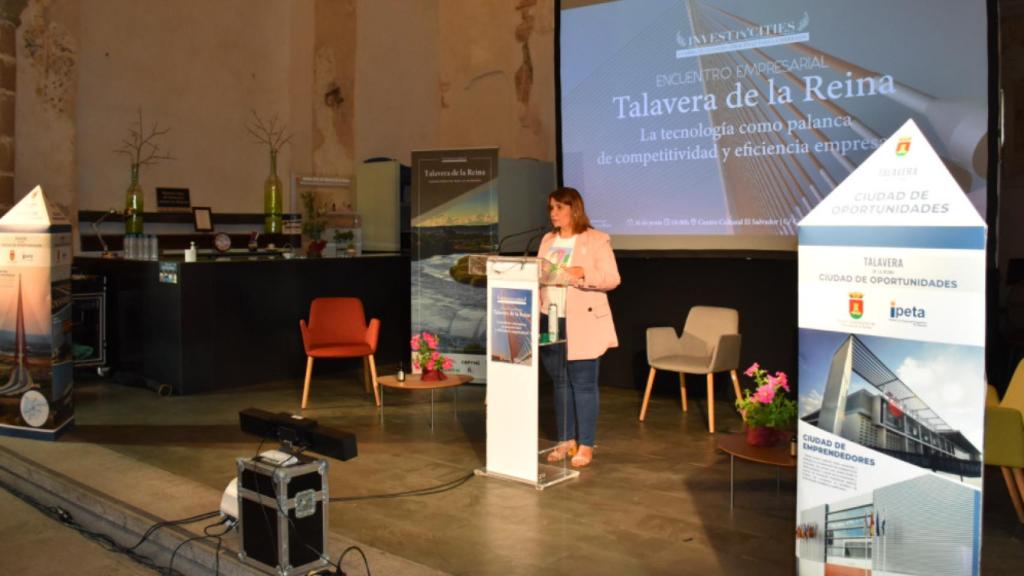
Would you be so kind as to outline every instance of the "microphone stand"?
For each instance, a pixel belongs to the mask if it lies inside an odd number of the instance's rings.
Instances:
[[[499,242],[496,247],[496,253],[500,255],[502,245],[509,239],[521,236],[528,234],[534,234],[538,232],[543,232],[547,231],[548,227],[544,226],[540,226],[505,236]]]
[[[91,223],[91,226],[102,248],[101,257],[109,259],[115,257],[113,253],[110,252],[108,246],[101,233],[99,226],[110,216],[118,213],[116,209],[110,209],[99,218]]]
[[[530,251],[530,247],[535,240],[542,238],[545,234],[551,230],[547,227],[542,227],[541,231],[539,234],[532,236],[527,242],[523,254],[524,257],[529,256]]]

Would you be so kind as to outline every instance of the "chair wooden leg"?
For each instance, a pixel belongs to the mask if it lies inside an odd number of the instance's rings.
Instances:
[[[688,411],[688,403],[686,387],[685,378],[685,373],[679,373],[680,387],[682,405],[682,409],[684,413]]]
[[[714,373],[707,373],[707,399],[709,423],[709,432],[713,434],[715,431],[714,404]]]
[[[379,387],[376,370],[374,357],[372,354],[367,357],[370,370],[370,374],[376,406],[380,407]]]
[[[1024,470],[1017,468],[1013,469],[1006,467],[1000,467],[1009,493],[1019,521],[1024,525],[1024,503],[1022,503],[1022,489],[1024,489]]]
[[[314,360],[312,356],[307,356],[307,366],[305,376],[301,407],[303,409],[305,409],[307,405],[310,383]]]
[[[371,391],[372,383],[369,365],[368,357],[363,357],[362,360],[363,368],[362,372],[364,387],[364,393],[370,393]]]
[[[641,410],[639,417],[640,422],[644,421],[655,376],[656,372],[655,368],[651,366],[647,382]]]
[[[742,391],[740,387],[737,374],[735,370],[731,370],[730,373],[734,388],[734,392],[737,400],[742,399]],[[744,422],[746,421],[746,417],[745,412],[739,411]]]

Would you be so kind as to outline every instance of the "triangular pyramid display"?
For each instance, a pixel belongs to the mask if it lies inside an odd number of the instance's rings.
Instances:
[[[798,224],[798,284],[799,389],[797,524],[803,528],[796,547],[799,573],[978,574],[981,542],[980,514],[984,456],[986,224],[914,122],[908,121]],[[832,543],[834,533],[853,525],[854,529],[842,545]]]
[[[47,197],[40,186],[37,186],[5,214],[0,220],[0,227],[7,229],[30,230],[46,231],[56,227],[70,226],[70,220],[61,208]]]
[[[909,119],[904,125],[825,198],[800,222],[801,226],[833,225],[838,226],[984,226],[983,220],[914,121]]]
[[[0,435],[52,440],[74,425],[73,385],[71,265],[72,254],[71,225],[64,211],[37,186],[0,219]]]

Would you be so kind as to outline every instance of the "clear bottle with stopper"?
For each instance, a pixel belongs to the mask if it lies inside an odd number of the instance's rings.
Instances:
[[[558,308],[555,303],[550,303],[548,310],[548,326],[549,342],[556,342],[559,338],[559,325]]]

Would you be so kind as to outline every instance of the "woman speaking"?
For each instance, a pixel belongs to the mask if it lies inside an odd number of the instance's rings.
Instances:
[[[541,314],[558,313],[559,334],[565,334],[565,342],[541,347],[541,360],[554,385],[554,395],[559,442],[546,458],[550,462],[557,462],[571,456],[571,464],[576,467],[585,467],[592,461],[599,407],[598,379],[600,358],[608,348],[619,345],[606,292],[620,285],[620,277],[608,234],[593,229],[586,214],[582,198],[577,190],[563,186],[548,195],[548,205],[551,223],[555,231],[545,234],[537,255],[548,261],[541,294]],[[568,284],[557,285],[558,278],[568,280]],[[548,318],[544,316],[542,326],[547,326]]]

